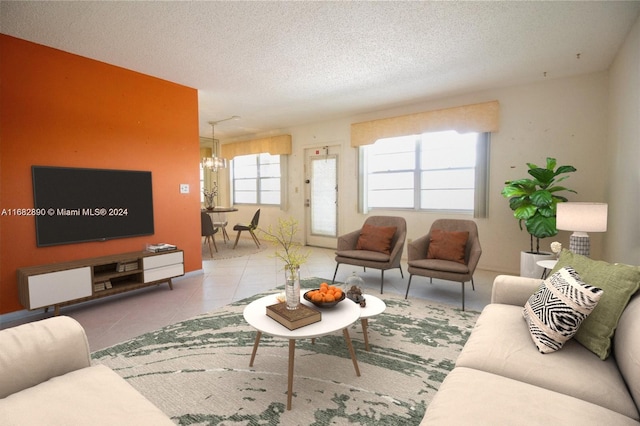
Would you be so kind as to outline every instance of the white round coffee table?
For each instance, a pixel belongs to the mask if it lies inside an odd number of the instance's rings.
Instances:
[[[368,319],[375,316],[380,314],[386,310],[386,304],[382,300],[375,296],[365,294],[364,297],[367,305],[363,308],[361,308],[360,316],[365,344],[365,350],[370,351],[369,343],[368,338]]]
[[[356,357],[348,331],[348,327],[360,318],[362,308],[353,302],[346,300],[329,309],[316,308],[310,303],[302,298],[301,302],[321,312],[321,321],[296,329],[290,330],[275,320],[267,316],[265,307],[278,303],[275,293],[256,300],[245,307],[243,314],[246,321],[257,330],[257,333],[249,365],[252,368],[262,333],[277,337],[289,339],[288,380],[287,410],[291,410],[294,365],[295,343],[296,339],[320,337],[336,331],[342,330],[357,376],[361,376]]]

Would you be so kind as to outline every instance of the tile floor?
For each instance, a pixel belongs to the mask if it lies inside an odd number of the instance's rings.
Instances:
[[[274,257],[272,247],[258,253],[242,257],[217,260],[203,258],[203,270],[189,273],[173,280],[173,292],[164,284],[108,298],[62,308],[61,314],[71,316],[80,322],[86,330],[91,350],[95,351],[159,328],[212,310],[233,302],[273,288],[281,284],[283,273]],[[459,283],[436,280],[431,285],[426,277],[414,277],[408,297],[419,297],[459,307],[461,302],[461,287]],[[466,284],[466,310],[480,311],[490,300],[492,282],[498,273],[476,269],[475,278],[475,291],[471,290],[470,283]],[[301,269],[301,276],[331,279],[335,269],[334,250],[309,247],[311,254],[307,262]],[[335,279],[342,282],[355,270],[365,281],[366,292],[380,295],[380,270],[369,269],[365,272],[360,268],[342,264]],[[402,261],[403,279],[398,269],[385,271],[384,292],[404,295],[408,281],[408,275],[406,261]],[[34,314],[19,320],[2,324],[4,328],[50,316],[51,312],[34,311]],[[218,244],[219,250],[230,250],[233,244]],[[253,244],[251,240],[241,240],[238,244]]]

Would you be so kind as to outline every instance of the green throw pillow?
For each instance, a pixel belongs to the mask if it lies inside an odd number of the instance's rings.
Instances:
[[[640,288],[640,268],[627,265],[613,264],[602,261],[597,261],[581,255],[575,254],[567,250],[563,250],[551,274],[566,266],[572,267],[580,276],[585,283],[602,289],[603,293],[598,304],[590,315],[583,321],[574,338],[584,346],[604,360],[610,355],[612,339],[620,317],[631,297]]]

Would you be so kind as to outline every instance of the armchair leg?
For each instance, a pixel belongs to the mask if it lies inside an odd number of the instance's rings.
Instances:
[[[401,265],[399,267],[401,275],[401,278],[404,279],[403,271]]]
[[[381,289],[380,294],[383,294],[383,290],[384,276],[384,270],[381,270]]]
[[[340,263],[337,263],[336,266],[334,273],[333,279],[332,280],[332,284],[335,283],[335,279],[337,274],[338,266],[339,268]]]
[[[475,291],[475,289],[473,277],[471,278],[472,290]]]
[[[464,312],[465,308],[465,283],[463,282],[461,283],[462,287],[462,309]]]
[[[405,299],[407,299],[410,285],[413,274],[410,274],[410,275],[407,288],[405,296]]]

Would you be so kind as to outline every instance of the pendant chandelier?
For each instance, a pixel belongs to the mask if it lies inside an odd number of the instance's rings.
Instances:
[[[215,125],[221,122],[231,120],[236,120],[240,118],[239,116],[234,116],[220,120],[214,121],[209,121],[209,123],[212,127],[212,156],[203,158],[202,163],[203,168],[208,168],[212,171],[216,172],[218,169],[227,167],[227,160],[219,156],[219,141],[215,137]]]

